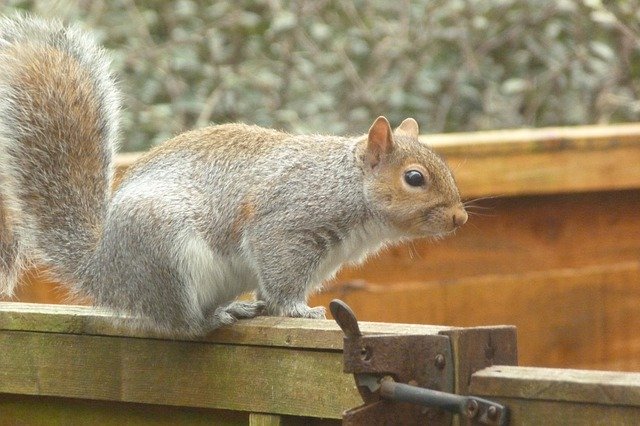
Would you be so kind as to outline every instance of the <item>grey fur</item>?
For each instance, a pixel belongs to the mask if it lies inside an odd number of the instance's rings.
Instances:
[[[0,22],[0,45],[15,43],[40,43],[63,50],[91,75],[100,124],[88,123],[84,114],[73,118],[80,128],[100,127],[100,137],[87,142],[102,166],[91,173],[79,169],[86,166],[69,160],[69,153],[79,148],[71,144],[73,127],[60,139],[55,126],[30,128],[21,99],[12,95],[18,92],[10,66],[16,59],[0,55],[0,71],[10,71],[0,81],[0,180],[0,208],[11,212],[11,232],[0,233],[0,261],[12,266],[22,256],[48,261],[65,281],[72,283],[78,291],[91,296],[98,304],[140,319],[140,323],[166,333],[200,334],[240,318],[254,317],[264,309],[270,314],[314,318],[324,317],[324,307],[310,308],[305,300],[345,262],[358,262],[387,244],[411,238],[443,235],[453,231],[452,211],[462,209],[459,194],[448,167],[429,148],[417,142],[417,124],[413,121],[395,133],[393,150],[371,163],[371,137],[297,136],[240,124],[216,126],[182,134],[146,155],[130,169],[111,200],[107,196],[111,181],[118,97],[101,51],[74,30],[30,19]],[[430,183],[428,188],[410,188],[402,183],[402,171],[414,163],[426,172]],[[10,294],[14,278],[0,270],[0,288]],[[37,151],[22,143],[25,131],[37,136]],[[256,290],[257,300],[245,302],[234,301],[239,294]],[[71,171],[82,174],[85,185],[74,185],[66,176]],[[38,110],[43,123],[56,121],[56,114]],[[44,171],[33,176],[24,171],[29,167]],[[33,201],[29,197],[35,190],[40,195]],[[72,92],[62,90],[62,99]],[[41,86],[42,93],[53,89]]]
[[[0,20],[0,183],[0,201],[7,217],[5,232],[17,248],[14,253],[0,252],[0,264],[5,264],[5,270],[0,269],[0,292],[11,295],[15,287],[19,270],[30,260],[42,261],[53,265],[57,278],[73,283],[78,271],[93,246],[107,207],[113,171],[112,158],[115,152],[118,127],[119,98],[105,54],[80,29],[25,16]],[[47,73],[44,57],[54,50],[78,63],[73,67],[87,74],[77,78],[87,86],[84,90],[92,93],[91,99],[82,99],[70,76],[59,76],[57,81],[47,80],[44,88],[36,82],[26,85],[21,80],[28,68],[39,74]],[[88,118],[71,116],[71,101],[78,102],[78,109],[92,108],[97,111],[97,119],[88,123]],[[80,143],[87,134],[96,134],[96,139],[89,144]],[[84,158],[99,165],[95,171],[82,163]]]

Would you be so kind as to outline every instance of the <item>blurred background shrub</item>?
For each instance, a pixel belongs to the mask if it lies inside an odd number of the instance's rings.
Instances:
[[[269,0],[210,1],[206,0],[20,1],[0,0],[3,15],[20,9],[77,23],[94,32],[102,44],[110,49],[125,97],[123,150],[139,150],[162,141],[183,130],[212,123],[240,121],[297,132],[348,134],[365,132],[375,115],[386,114],[394,124],[410,115],[417,119],[426,133],[502,128],[635,121],[640,117],[640,0],[598,1],[418,0],[313,0],[301,1]]]

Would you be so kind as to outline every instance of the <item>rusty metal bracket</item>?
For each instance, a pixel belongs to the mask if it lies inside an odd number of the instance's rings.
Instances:
[[[339,300],[333,300],[329,306],[334,318],[344,332],[344,372],[354,374],[356,384],[364,402],[362,406],[343,412],[343,425],[396,425],[451,424],[451,413],[459,414],[477,424],[496,425],[506,424],[507,418],[506,407],[480,398],[453,394],[453,365],[450,340],[446,335],[389,335],[381,334],[363,335],[354,314],[347,304]]]

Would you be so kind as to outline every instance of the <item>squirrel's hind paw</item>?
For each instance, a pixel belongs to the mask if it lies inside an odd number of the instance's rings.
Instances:
[[[261,301],[235,301],[227,305],[216,308],[212,315],[208,319],[208,328],[211,330],[227,325],[235,323],[239,319],[248,319],[262,314],[265,308],[265,302]]]
[[[286,310],[283,314],[284,316],[293,317],[303,318],[320,319],[326,319],[326,310],[323,306],[314,307],[310,307],[306,305],[302,304],[298,304],[293,307],[289,310]]]
[[[252,318],[259,315],[263,314],[266,305],[264,301],[236,301],[231,303],[223,308],[225,311],[233,316],[237,319],[243,319]]]

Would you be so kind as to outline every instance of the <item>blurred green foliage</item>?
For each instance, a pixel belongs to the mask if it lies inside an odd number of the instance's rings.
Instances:
[[[640,117],[640,0],[599,1],[485,0],[400,1],[374,0],[315,0],[299,1],[269,0],[207,1],[203,0],[23,1],[0,0],[4,15],[18,8],[80,24],[95,33],[101,43],[112,51],[113,60],[125,97],[123,150],[137,150],[156,144],[184,130],[214,122],[242,121],[292,131],[342,134],[364,133],[376,115],[386,114],[395,125],[408,115],[417,118],[423,132],[445,132],[500,128],[635,121]]]

